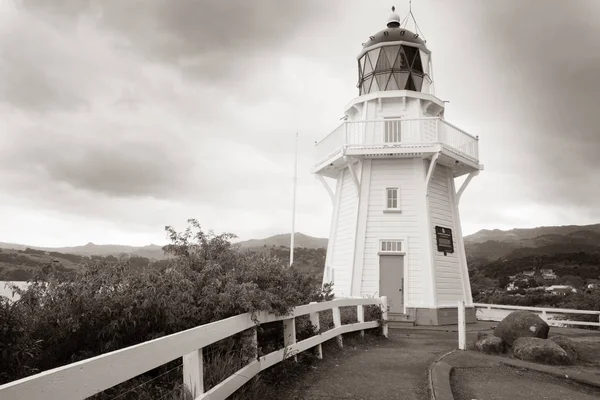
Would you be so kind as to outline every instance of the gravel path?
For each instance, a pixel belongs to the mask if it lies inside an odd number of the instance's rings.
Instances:
[[[455,400],[539,400],[595,400],[600,399],[600,388],[593,388],[544,374],[530,371],[521,370],[506,366],[501,365],[492,367],[483,368],[479,367],[454,369],[451,376],[451,384]]]

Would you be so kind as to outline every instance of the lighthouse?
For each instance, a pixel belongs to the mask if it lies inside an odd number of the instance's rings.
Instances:
[[[312,171],[323,184],[331,198],[333,208],[323,282],[333,282],[335,297],[388,296],[390,322],[424,325],[457,324],[458,300],[465,301],[468,322],[475,319],[459,212],[459,201],[468,184],[483,168],[478,157],[478,138],[451,124],[445,117],[445,102],[435,96],[432,68],[432,55],[421,35],[402,26],[399,15],[393,9],[384,29],[368,37],[357,57],[358,96],[345,105],[343,123],[315,144],[316,161]]]

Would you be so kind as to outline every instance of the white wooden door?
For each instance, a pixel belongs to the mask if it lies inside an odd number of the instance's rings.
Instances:
[[[403,313],[404,293],[404,255],[380,255],[380,296],[387,296],[388,300],[389,310],[392,313]]]

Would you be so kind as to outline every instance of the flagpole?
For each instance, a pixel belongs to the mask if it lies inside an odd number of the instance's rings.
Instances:
[[[296,132],[295,154],[294,165],[293,191],[292,221],[291,239],[290,248],[290,266],[292,266],[294,259],[294,247],[295,225],[296,196],[297,176],[297,169],[298,147],[298,133]]]

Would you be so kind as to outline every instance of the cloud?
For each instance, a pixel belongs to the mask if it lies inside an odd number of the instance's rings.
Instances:
[[[10,222],[14,236],[28,239],[36,215],[53,226],[67,244],[91,241],[163,240],[162,226],[196,216],[206,228],[234,232],[245,238],[288,231],[291,223],[292,181],[295,131],[299,133],[297,230],[327,236],[332,208],[327,193],[309,173],[313,160],[313,143],[338,125],[345,104],[356,95],[356,57],[365,38],[382,28],[390,5],[382,1],[327,2],[307,1],[179,1],[157,0],[120,2],[23,0],[18,7],[0,15],[0,177],[4,196],[1,203],[11,205],[0,217]],[[481,227],[541,225],[546,221],[598,218],[593,199],[598,197],[598,163],[593,96],[598,86],[597,25],[591,24],[597,2],[581,2],[565,11],[558,3],[461,1],[459,5],[433,0],[412,4],[434,54],[436,86],[440,97],[449,101],[446,114],[449,121],[481,137],[481,158],[487,169],[473,181],[460,202],[465,231]],[[51,233],[45,229],[35,236],[40,243]]]

